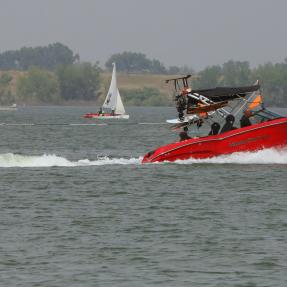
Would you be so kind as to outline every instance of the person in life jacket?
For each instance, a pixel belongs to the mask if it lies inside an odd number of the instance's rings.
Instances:
[[[184,88],[180,94],[176,97],[176,107],[178,112],[178,116],[180,120],[184,120],[184,111],[187,107],[187,94],[192,90],[188,88]]]
[[[180,141],[183,141],[192,138],[188,135],[187,131],[188,133],[188,129],[189,128],[185,127],[184,126],[183,131],[181,131],[179,135],[180,139]]]
[[[231,114],[230,114],[226,117],[225,121],[226,119],[226,122],[222,128],[220,133],[222,133],[232,130],[236,129],[237,128],[233,126],[233,125],[235,121],[235,117]]]
[[[248,108],[246,111],[245,109],[243,116],[241,117],[240,122],[241,128],[244,127],[246,127],[252,125],[251,121],[250,120],[251,115],[252,117],[252,113]]]
[[[211,125],[211,129],[208,135],[217,135],[219,132],[220,128],[220,124],[216,122],[215,122]]]

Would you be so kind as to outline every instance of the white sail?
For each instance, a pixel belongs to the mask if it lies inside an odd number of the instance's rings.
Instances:
[[[116,105],[115,113],[118,114],[125,114],[125,110],[120,96],[119,90],[117,90],[117,94]]]
[[[109,89],[105,100],[103,105],[103,109],[113,110],[115,114],[125,114],[125,110],[121,99],[119,91],[117,87],[116,70],[116,66],[114,62],[113,64],[113,68],[112,77]]]

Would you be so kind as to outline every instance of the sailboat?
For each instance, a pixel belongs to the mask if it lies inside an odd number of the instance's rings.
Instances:
[[[113,64],[113,68],[112,77],[109,89],[103,105],[97,113],[89,113],[84,115],[85,118],[106,119],[129,119],[129,115],[126,114],[121,97],[119,91],[117,87],[116,70],[116,66],[114,62]]]

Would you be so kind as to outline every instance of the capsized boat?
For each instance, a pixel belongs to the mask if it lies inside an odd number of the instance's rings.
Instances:
[[[104,103],[100,109],[100,111],[96,113],[88,113],[84,115],[84,118],[103,119],[129,119],[129,115],[126,114],[124,106],[117,86],[116,71],[116,66],[114,62],[113,64],[113,68],[112,77],[109,89],[106,97]]]
[[[227,120],[229,114],[237,116],[245,110],[252,111],[252,121],[255,122],[247,126],[238,128],[233,127],[228,131],[220,132],[218,128],[217,132],[210,131],[209,135],[202,136],[183,140],[165,145],[147,153],[143,158],[142,163],[160,162],[167,161],[186,160],[191,158],[198,159],[209,158],[239,152],[250,152],[270,148],[287,148],[287,118],[272,111],[264,107],[262,96],[259,92],[260,87],[257,82],[254,86],[230,88],[219,88],[204,90],[195,90],[187,89],[187,85],[184,81],[185,86],[183,91],[185,91],[186,103],[184,108],[186,112],[181,119],[177,119],[176,124],[172,126],[172,130],[177,130],[187,126],[196,124],[198,128],[204,123],[212,126],[212,122],[218,124],[220,118]],[[224,104],[218,106],[214,103],[224,103]],[[228,107],[224,102],[229,101]],[[197,112],[196,106],[199,107]],[[190,120],[186,120],[189,116]]]

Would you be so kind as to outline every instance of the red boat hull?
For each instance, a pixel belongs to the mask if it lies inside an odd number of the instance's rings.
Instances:
[[[84,118],[95,119],[129,119],[129,115],[125,114],[119,114],[103,113],[102,114],[96,113],[88,113],[83,116]]]
[[[89,113],[87,114],[86,114],[82,117],[86,118],[90,118],[103,117],[109,117],[113,115],[110,113],[101,113],[103,114],[95,113]]]
[[[191,139],[186,140],[179,142],[168,144],[146,154],[141,163],[159,162],[166,161],[185,160],[190,158],[199,159],[209,158],[211,157],[238,152],[255,151],[268,148],[277,147],[287,147],[287,117],[277,119],[262,123],[230,131],[222,134]]]

